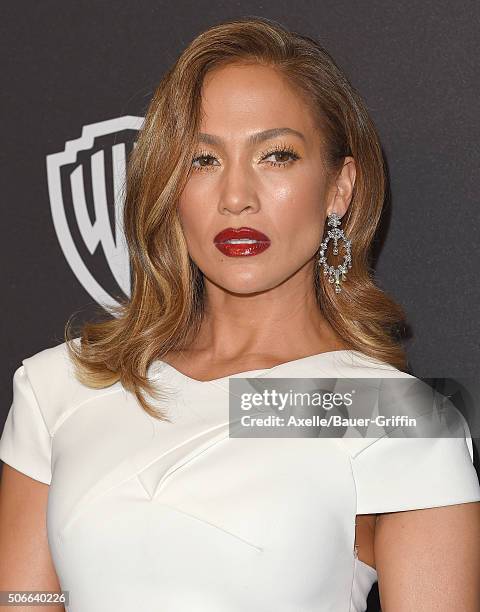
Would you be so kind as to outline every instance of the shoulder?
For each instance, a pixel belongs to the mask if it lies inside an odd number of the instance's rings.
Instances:
[[[23,359],[22,364],[15,372],[15,376],[22,375],[28,380],[50,434],[53,437],[57,429],[70,414],[83,403],[107,392],[122,390],[120,383],[104,389],[92,388],[83,384],[76,378],[74,365],[70,358],[66,341],[35,353]],[[80,338],[75,338],[72,342],[79,344]]]
[[[361,431],[357,428],[349,431],[349,435],[339,440],[353,459],[374,449],[376,453],[389,452],[395,444],[404,449],[414,444],[413,440],[427,448],[432,446],[437,438],[455,438],[463,440],[473,462],[473,447],[469,426],[464,416],[451,401],[421,379],[389,364],[355,351],[339,357],[339,371],[357,387],[357,396],[348,415],[354,417],[358,415],[370,417],[370,424]]]
[[[348,416],[354,419],[360,417],[375,418],[386,390],[396,391],[398,396],[400,389],[406,389],[418,383],[424,384],[413,375],[397,368],[386,362],[355,350],[342,352],[334,356],[334,367],[332,372],[342,380],[341,386],[354,390],[355,397],[348,411]],[[364,427],[350,427],[343,438],[338,439],[339,444],[354,458],[360,453],[366,450],[376,442],[388,434],[380,428],[371,424]]]
[[[382,420],[364,427],[350,428],[338,442],[350,456],[352,471],[357,491],[357,514],[379,513],[442,506],[480,500],[480,485],[473,462],[473,446],[469,426],[464,416],[449,399],[436,391],[423,380],[377,360],[358,354],[342,368],[352,382],[356,383],[365,401],[350,407],[349,416],[365,415],[374,419],[379,415],[392,419],[390,426],[384,426]],[[409,417],[409,421],[394,421],[397,416]],[[352,378],[373,379],[354,382]]]
[[[373,378],[377,377],[388,378],[404,378],[415,379],[415,376],[379,359],[355,350],[348,350],[346,351],[340,351],[333,355],[335,364],[338,370],[341,371],[342,375],[362,378],[363,377]]]

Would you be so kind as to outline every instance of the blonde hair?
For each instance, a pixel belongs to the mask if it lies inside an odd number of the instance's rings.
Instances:
[[[146,399],[147,394],[155,398],[166,397],[147,375],[151,364],[169,352],[187,347],[198,331],[203,317],[205,301],[203,274],[190,258],[177,213],[177,201],[188,179],[200,124],[201,88],[205,75],[213,69],[232,62],[256,63],[272,67],[285,77],[312,110],[323,139],[327,168],[332,175],[341,168],[345,156],[353,156],[356,163],[356,178],[352,199],[347,213],[342,220],[342,227],[352,243],[352,266],[339,294],[316,265],[313,281],[322,313],[344,342],[353,349],[402,369],[406,368],[406,357],[396,333],[405,318],[403,309],[375,285],[370,264],[370,250],[384,202],[386,181],[382,151],[374,125],[361,98],[326,50],[316,41],[287,29],[276,22],[262,17],[244,17],[216,25],[199,34],[188,46],[161,80],[148,107],[144,123],[128,161],[123,226],[128,247],[132,280],[131,296],[113,309],[106,320],[84,322],[79,332],[73,331],[71,317],[65,326],[65,340],[79,380],[90,387],[102,388],[120,381],[126,389],[134,393],[145,411],[159,420],[170,420]]]

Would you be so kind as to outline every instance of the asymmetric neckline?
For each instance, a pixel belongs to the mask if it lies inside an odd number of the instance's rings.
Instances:
[[[351,354],[364,355],[360,351],[349,349],[341,349],[339,350],[327,351],[307,356],[284,362],[268,368],[256,369],[233,373],[222,377],[208,380],[199,380],[191,377],[183,373],[173,366],[162,360],[157,360],[153,363],[162,366],[173,375],[185,380],[192,384],[199,385],[203,385],[225,381],[231,377],[244,377],[247,375],[260,375],[272,372],[284,367],[300,365],[310,360],[328,358],[333,357],[337,354]]]

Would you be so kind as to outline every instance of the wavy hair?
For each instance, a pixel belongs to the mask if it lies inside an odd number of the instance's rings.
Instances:
[[[134,393],[144,410],[153,417],[169,421],[145,396],[162,399],[166,396],[149,377],[149,367],[169,352],[186,348],[199,330],[205,305],[203,274],[189,256],[177,211],[177,203],[189,175],[200,125],[202,82],[208,72],[227,63],[259,63],[279,71],[303,98],[313,114],[323,140],[327,170],[333,176],[342,167],[345,156],[352,156],[356,163],[356,177],[352,199],[341,224],[352,245],[352,266],[338,295],[319,266],[314,266],[314,283],[318,304],[327,320],[349,347],[400,369],[406,369],[406,357],[398,333],[405,320],[404,310],[375,284],[371,264],[371,248],[384,203],[386,187],[386,170],[378,135],[362,99],[328,52],[315,40],[287,29],[273,20],[249,16],[220,23],[199,34],[182,53],[160,81],[149,104],[143,125],[127,163],[123,228],[128,246],[132,286],[130,297],[122,300],[99,320],[90,320],[75,331],[70,317],[64,331],[68,352],[75,366],[76,376],[82,383],[94,388],[102,388],[120,381],[124,388]]]

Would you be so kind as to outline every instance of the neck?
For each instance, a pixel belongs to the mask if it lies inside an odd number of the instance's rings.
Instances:
[[[317,303],[313,282],[297,276],[293,277],[269,290],[245,294],[229,292],[205,279],[207,300],[204,318],[197,336],[189,347],[189,351],[211,362],[234,362],[247,359],[264,357],[281,362],[320,352],[348,348],[341,340],[326,320]],[[310,280],[312,275],[305,274]]]

